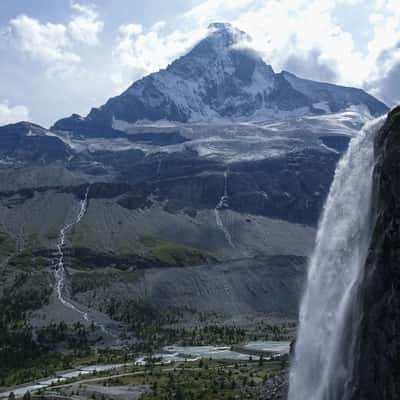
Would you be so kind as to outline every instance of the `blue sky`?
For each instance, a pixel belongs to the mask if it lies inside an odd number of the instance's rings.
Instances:
[[[106,19],[110,28],[135,20],[147,25],[151,25],[161,19],[172,17],[187,10],[200,3],[200,0],[171,0],[167,1],[153,0],[146,0],[146,2],[135,0],[101,0],[91,1],[83,0],[78,3],[89,6],[95,5],[101,18]],[[42,21],[48,21],[64,23],[69,20],[71,8],[71,0],[3,0],[0,3],[0,22],[3,26],[11,19],[20,14],[25,14],[36,18]]]
[[[91,107],[101,105],[110,97],[118,94],[140,77],[164,67],[175,58],[181,55],[205,35],[207,24],[216,21],[228,21],[249,33],[253,40],[252,45],[276,71],[287,69],[301,76],[364,88],[390,105],[400,101],[400,8],[395,0],[148,0],[0,0],[0,125],[26,118],[48,127],[57,119],[75,112],[85,115]]]

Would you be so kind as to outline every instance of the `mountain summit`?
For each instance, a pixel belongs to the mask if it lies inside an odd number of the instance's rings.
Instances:
[[[341,111],[353,106],[360,106],[372,115],[379,115],[388,110],[386,106],[362,90],[302,79],[287,72],[275,73],[271,66],[265,63],[261,56],[248,46],[250,39],[247,34],[227,23],[214,23],[209,26],[208,35],[183,56],[164,69],[149,75],[133,83],[124,93],[107,101],[105,105],[91,110],[85,121],[93,125],[123,130],[130,124],[144,123],[167,120],[184,123],[227,122],[256,121],[280,117],[327,113]],[[71,125],[83,122],[74,116],[73,121],[67,118],[56,123],[54,128],[58,130],[69,130]]]

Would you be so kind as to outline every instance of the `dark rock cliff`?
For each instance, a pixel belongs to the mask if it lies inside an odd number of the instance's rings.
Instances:
[[[357,351],[359,357],[355,365],[354,388],[353,400],[392,400],[400,398],[400,106],[389,112],[387,120],[376,138],[375,147],[377,162],[374,179],[376,216],[370,250],[366,265],[366,271],[361,301],[363,309],[363,315],[360,333],[360,342]]]

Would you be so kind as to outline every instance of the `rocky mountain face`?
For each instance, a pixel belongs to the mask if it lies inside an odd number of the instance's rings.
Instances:
[[[357,352],[359,356],[355,369],[355,392],[352,399],[357,400],[397,399],[400,395],[400,284],[399,257],[400,227],[399,223],[400,209],[400,193],[399,189],[400,175],[399,161],[400,157],[400,106],[389,113],[387,120],[376,140],[375,147],[377,162],[374,180],[376,196],[375,206],[377,215],[374,227],[370,250],[366,265],[366,272],[362,297],[363,312],[362,323],[360,331],[361,337]]]
[[[82,321],[82,315],[66,308],[57,296],[55,266],[63,228],[67,226],[64,245],[65,275],[63,291],[66,297],[95,317],[108,315],[119,320],[133,320],[140,310],[152,310],[159,316],[172,314],[186,321],[202,321],[265,317],[295,318],[308,256],[313,246],[316,225],[338,161],[349,141],[367,120],[386,111],[386,106],[361,90],[304,80],[285,72],[277,74],[256,54],[244,46],[247,35],[226,24],[213,24],[206,38],[166,69],[135,82],[130,88],[84,118],[76,115],[57,121],[50,130],[26,122],[0,127],[0,260],[2,281],[0,293],[9,293],[12,288],[35,288],[46,301],[27,308],[30,321],[36,327],[54,320]],[[23,286],[15,286],[21,274],[26,280]]]
[[[76,115],[59,121],[53,126],[53,130],[76,131],[85,130],[86,134],[98,136],[110,135],[110,128],[124,131],[133,123],[163,121],[173,121],[182,123],[211,122],[217,121],[236,122],[260,121],[279,117],[329,113],[343,111],[352,106],[363,108],[372,115],[380,115],[388,109],[385,105],[361,90],[302,79],[287,72],[275,73],[270,65],[266,64],[260,56],[248,47],[249,38],[245,33],[227,24],[218,23],[210,25],[208,36],[197,44],[191,51],[174,62],[165,69],[137,81],[122,94],[109,100],[106,104],[97,109],[93,109],[84,120]]]
[[[26,122],[19,123],[0,127],[0,157],[3,164],[16,162],[31,163],[38,163],[47,164],[56,161],[65,161],[71,153],[70,148],[60,139],[45,129],[37,125]]]

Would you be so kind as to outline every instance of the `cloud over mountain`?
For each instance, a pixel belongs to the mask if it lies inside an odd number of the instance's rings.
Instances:
[[[304,77],[364,88],[391,105],[399,100],[393,88],[393,81],[397,75],[399,57],[395,42],[400,35],[400,19],[397,2],[390,0],[271,0],[267,2],[258,0],[195,0],[191,8],[181,8],[174,15],[175,0],[170,2],[171,13],[167,15],[156,9],[151,11],[151,18],[144,21],[136,13],[122,12],[133,5],[125,0],[116,0],[112,6],[98,2],[96,7],[89,2],[63,1],[66,17],[61,18],[33,15],[32,11],[14,15],[1,28],[0,52],[6,64],[1,70],[3,79],[20,82],[19,75],[33,74],[35,83],[24,83],[29,94],[12,100],[18,103],[26,102],[35,119],[48,125],[58,117],[76,111],[85,114],[93,103],[100,104],[128,87],[131,83],[147,74],[163,68],[194,45],[204,34],[207,24],[217,20],[228,21],[252,35],[252,43],[267,63],[272,65],[275,71],[286,69]],[[69,100],[49,101],[56,86]],[[3,93],[4,98],[12,98],[11,89]],[[46,104],[46,111],[40,110],[38,104]],[[35,90],[34,85],[42,87],[40,93]],[[21,54],[26,58],[20,63]],[[5,36],[9,44],[4,46]]]
[[[0,125],[10,124],[19,121],[25,121],[29,120],[29,111],[27,107],[22,105],[10,106],[7,101],[2,101],[4,102],[0,102]]]

